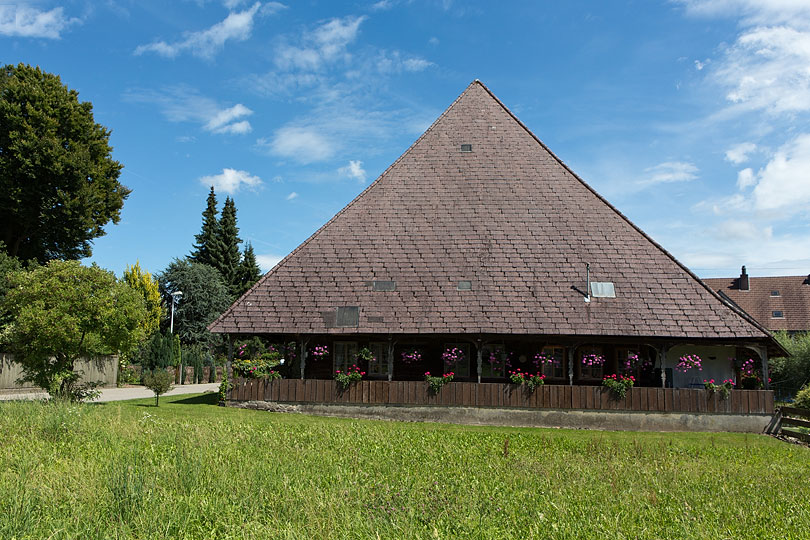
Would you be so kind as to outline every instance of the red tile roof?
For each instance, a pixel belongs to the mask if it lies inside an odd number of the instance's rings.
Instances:
[[[540,141],[482,84],[476,80],[397,161],[346,207],[284,259],[209,327],[213,332],[286,334],[305,333],[455,333],[536,334],[545,335],[771,339],[760,326],[731,309],[695,276],[581,180]],[[590,262],[591,280],[614,282],[616,298],[593,298],[589,304],[572,286],[585,289],[585,265]],[[358,327],[334,327],[337,306],[359,306]],[[373,280],[396,280],[395,292],[373,291]],[[472,290],[457,290],[460,279],[472,281]],[[472,144],[472,152],[460,151],[463,144]]]
[[[713,289],[723,293],[762,325],[772,331],[782,330],[793,331],[810,331],[810,276],[749,277],[749,290],[739,290],[737,278],[718,278],[704,279],[705,283]],[[781,312],[784,317],[778,318],[773,316],[775,311]],[[771,296],[772,292],[778,292],[778,296]]]

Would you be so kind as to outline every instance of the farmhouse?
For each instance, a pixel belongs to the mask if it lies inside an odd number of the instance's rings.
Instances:
[[[791,276],[754,277],[748,275],[744,265],[738,278],[719,278],[705,279],[706,284],[747,313],[770,331],[785,331],[791,334],[810,331],[810,275]]]
[[[732,377],[731,359],[742,356],[756,358],[767,384],[767,355],[784,352],[761,324],[723,299],[583,181],[555,155],[480,82],[475,80],[412,146],[356,198],[277,265],[209,327],[234,339],[258,334],[278,342],[296,342],[295,374],[302,379],[327,379],[355,363],[360,350],[367,347],[374,356],[362,364],[367,378],[385,381],[418,381],[426,373],[454,372],[456,381],[470,383],[505,382],[510,370],[543,371],[548,385],[598,385],[604,375],[626,369],[636,374],[638,386],[701,387],[703,379]],[[703,370],[684,373],[674,368],[684,355],[699,355]]]

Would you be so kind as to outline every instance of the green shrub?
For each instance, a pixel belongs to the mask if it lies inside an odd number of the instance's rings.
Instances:
[[[172,376],[164,369],[159,369],[154,371],[145,373],[142,377],[143,385],[153,391],[155,395],[155,406],[159,407],[159,396],[167,392],[172,389]]]
[[[794,403],[796,407],[810,410],[810,383],[798,392],[795,398]]]

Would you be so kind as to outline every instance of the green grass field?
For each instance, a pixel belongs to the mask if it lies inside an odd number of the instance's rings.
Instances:
[[[671,434],[476,427],[334,419],[220,408],[207,396],[163,398],[158,409],[151,400],[80,406],[33,403],[0,403],[0,539],[194,538],[359,538],[713,538],[810,538],[810,449],[761,436],[738,434]]]

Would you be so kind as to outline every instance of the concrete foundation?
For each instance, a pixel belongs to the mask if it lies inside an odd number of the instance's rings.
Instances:
[[[318,404],[294,404],[260,401],[229,401],[228,406],[277,412],[297,413],[314,415],[382,420],[451,423],[457,424],[526,427],[549,427],[579,429],[646,431],[676,431],[764,433],[773,415],[710,414],[706,413],[675,413],[620,411],[485,408],[426,406],[389,406]]]

